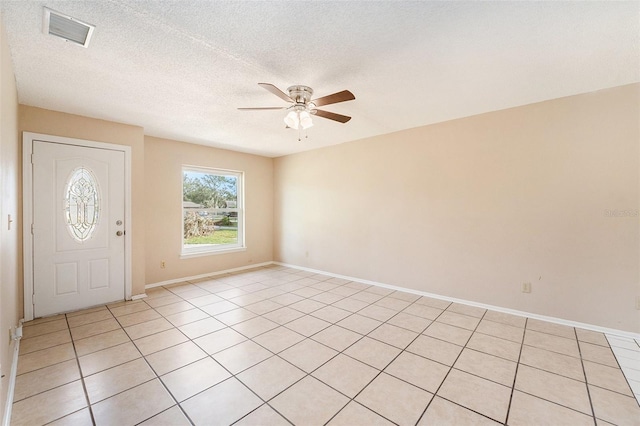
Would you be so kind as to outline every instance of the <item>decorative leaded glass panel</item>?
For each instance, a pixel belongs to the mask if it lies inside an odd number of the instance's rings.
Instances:
[[[92,172],[88,169],[84,167],[79,167],[72,172],[67,182],[65,190],[65,216],[69,232],[76,241],[82,242],[90,238],[98,222],[100,210],[100,197],[97,182]]]

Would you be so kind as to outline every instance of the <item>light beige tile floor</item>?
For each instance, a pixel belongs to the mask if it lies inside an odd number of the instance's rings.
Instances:
[[[77,425],[228,425],[430,425],[499,424],[522,425],[640,424],[640,346],[634,340],[526,318],[278,266],[273,266],[147,290],[148,298],[40,319],[24,324],[12,418],[14,425],[72,424]]]

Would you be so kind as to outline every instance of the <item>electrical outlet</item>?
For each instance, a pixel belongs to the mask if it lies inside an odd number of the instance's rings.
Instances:
[[[160,267],[161,269],[165,269],[166,268],[165,261],[161,261],[160,263]]]
[[[527,283],[523,283],[522,288],[522,292],[525,293],[531,293],[531,283],[525,282]]]
[[[10,339],[15,341],[16,340],[20,340],[22,337],[22,326],[16,327],[15,326],[10,328]]]

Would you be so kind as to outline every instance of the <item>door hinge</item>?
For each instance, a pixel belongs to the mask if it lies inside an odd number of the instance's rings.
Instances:
[[[34,154],[32,153],[30,157],[31,157],[31,164],[34,164]]]
[[[31,233],[33,236],[34,232],[34,224],[31,224]]]
[[[33,293],[32,296],[32,304],[35,305],[36,303],[35,299],[36,299],[35,293]]]

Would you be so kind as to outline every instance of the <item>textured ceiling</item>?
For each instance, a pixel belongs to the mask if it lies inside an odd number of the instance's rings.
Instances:
[[[20,103],[28,105],[142,126],[145,134],[271,156],[277,156],[491,111],[640,81],[640,2],[394,2],[264,1],[259,2],[106,0],[96,1],[0,1],[0,8],[11,50]],[[298,132],[283,128],[284,111],[236,111],[237,107],[280,106],[285,103],[256,84],[260,82],[271,82],[283,90],[296,83],[311,86],[319,97],[348,88],[357,100],[322,108],[354,117],[347,125],[316,118],[306,140],[298,141]],[[88,50],[42,33],[43,5],[97,26]]]

